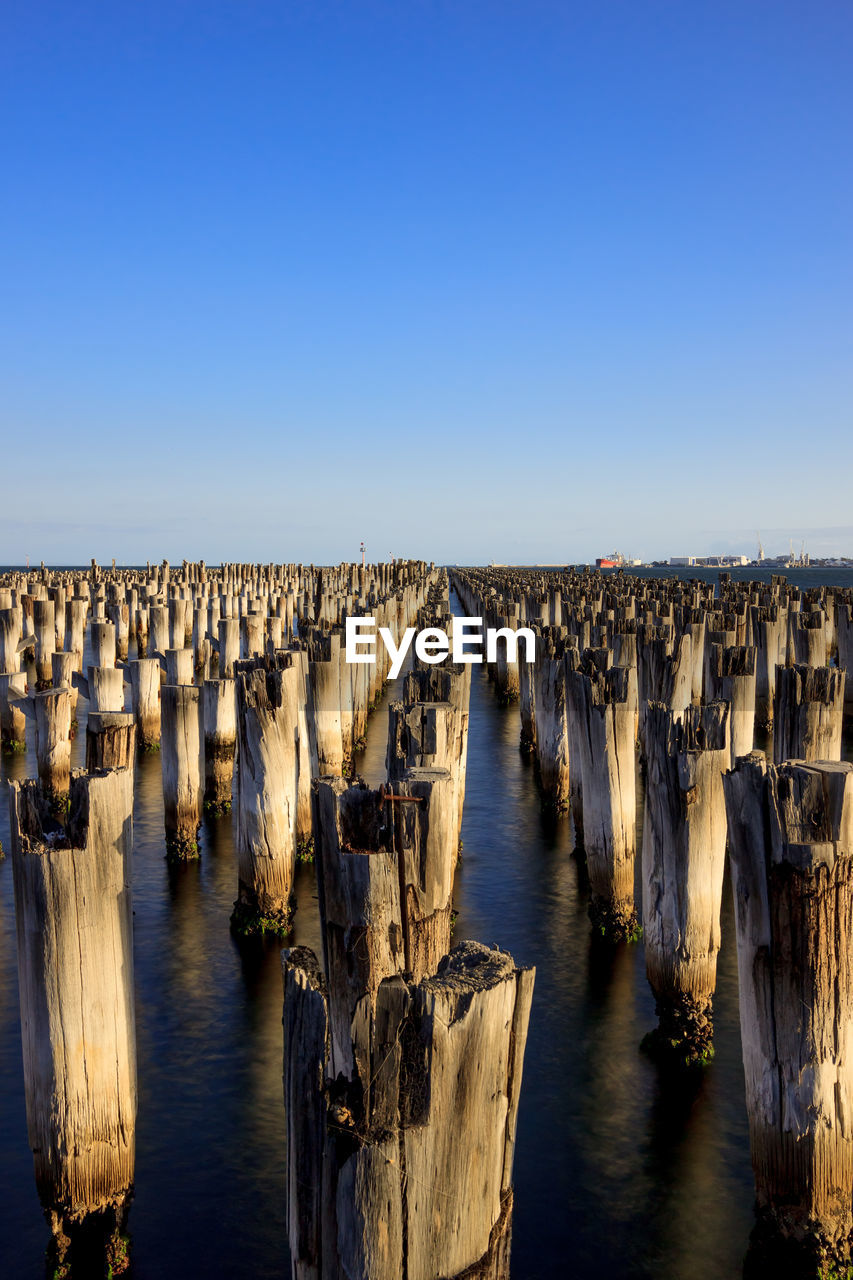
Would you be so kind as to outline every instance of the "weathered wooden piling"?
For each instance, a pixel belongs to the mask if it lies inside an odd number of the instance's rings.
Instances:
[[[55,609],[53,600],[38,599],[33,602],[33,624],[35,643],[36,689],[41,690],[50,688],[52,680],[52,656],[55,650]]]
[[[137,734],[134,714],[127,712],[90,712],[87,718],[86,731],[86,770],[90,773],[106,769],[133,769]]]
[[[591,892],[590,915],[602,934],[610,941],[637,939],[639,930],[634,901],[634,865],[636,842],[635,731],[637,699],[636,672],[630,668],[572,670],[567,663],[566,677],[569,714],[577,729],[575,736],[582,774],[583,838]]]
[[[730,737],[732,766],[739,757],[750,753],[753,748],[754,736],[756,688],[756,650],[752,647],[735,646],[727,648],[715,644],[711,646],[708,664],[709,687],[707,691],[707,701],[724,701],[730,703]]]
[[[20,643],[22,635],[22,613],[20,608],[11,608],[0,609],[0,674],[13,674],[19,672],[21,666]]]
[[[799,665],[777,668],[774,716],[773,763],[780,764],[787,760],[824,761],[841,760],[841,750],[845,673],[833,668]]]
[[[45,793],[58,800],[67,795],[69,790],[71,765],[71,692],[67,689],[50,689],[35,693],[33,701],[36,733],[36,752],[38,776]]]
[[[768,1259],[774,1236],[790,1243],[804,1265],[801,1274],[847,1274],[853,1230],[853,1042],[853,764],[787,762],[776,768],[757,752],[740,762],[724,780],[728,817],[739,970],[741,1036],[758,1212],[768,1238],[757,1242],[766,1259],[755,1274],[783,1274],[779,1257]]]
[[[161,756],[167,857],[179,861],[198,856],[198,833],[202,818],[204,783],[203,741],[200,690],[197,686],[164,686],[161,691]]]
[[[461,832],[466,784],[471,681],[471,665],[444,663],[440,665],[424,666],[416,665],[406,674],[403,685],[403,701],[407,704],[419,702],[430,704],[446,704],[452,708],[452,718],[446,729],[448,749],[447,759],[443,762],[437,759],[431,763],[448,769],[453,779],[457,817],[457,838]]]
[[[55,651],[51,659],[52,673],[52,682],[51,687],[69,689],[71,697],[72,728],[76,721],[76,710],[78,698],[78,692],[73,679],[75,670],[74,655],[68,652],[60,651]]]
[[[219,678],[234,678],[234,663],[240,658],[240,628],[239,619],[228,617],[219,619],[218,628],[218,668]]]
[[[74,1228],[92,1215],[102,1215],[120,1227],[133,1186],[136,1089],[131,883],[133,772],[129,769],[88,776],[78,773],[71,780],[68,816],[64,824],[57,822],[51,800],[36,780],[10,785],[10,805],[27,1124],[39,1195],[62,1253]]]
[[[533,675],[535,714],[535,756],[539,780],[547,802],[558,811],[565,808],[569,798],[570,787],[569,768],[569,744],[565,695],[565,670],[562,643],[550,636],[537,635]]]
[[[205,777],[204,805],[209,811],[220,813],[230,810],[232,801],[232,784],[237,743],[237,706],[235,681],[231,679],[205,680],[202,689],[204,737]]]
[[[853,603],[839,603],[837,607],[836,626],[836,636],[838,668],[846,672],[844,700],[845,711],[850,712],[853,708]]]
[[[362,1007],[349,1033],[358,1075],[351,1082],[335,1081],[328,1016],[335,997],[327,993],[314,955],[304,947],[284,954],[284,1095],[288,1130],[287,1219],[294,1280],[401,1280],[464,1280],[508,1280],[515,1131],[534,970],[518,969],[509,955],[466,941],[442,960],[436,975],[416,984],[394,975],[379,984],[372,1016]]]
[[[152,750],[159,747],[161,732],[161,666],[159,660],[152,658],[139,658],[128,663],[131,688],[131,705],[137,728],[137,743],[145,750]]]
[[[115,630],[115,652],[117,660],[126,661],[128,657],[130,628],[130,616],[127,601],[116,601],[108,606],[107,615]]]
[[[87,600],[75,597],[66,601],[66,616],[65,649],[73,655],[74,669],[79,672],[83,670],[83,665],[85,638],[85,629],[87,614]]]
[[[24,672],[0,673],[0,744],[5,751],[24,752],[26,743],[26,717],[21,704],[27,695],[27,679],[25,671]]]
[[[726,842],[726,816],[721,774],[730,764],[729,707],[719,702],[687,710],[680,721],[660,703],[652,703],[647,710],[645,732],[647,774],[642,853],[643,891],[643,921],[647,975],[653,991],[660,1023],[655,1046],[689,1062],[706,1060],[712,1051],[712,1002],[716,981],[716,964],[720,943],[720,914]]]
[[[101,668],[114,668],[116,663],[116,630],[113,623],[104,621],[93,621],[90,628],[90,634],[93,662],[93,666]]]
[[[239,674],[236,681],[237,764],[235,794],[238,872],[238,894],[231,923],[240,932],[289,932],[291,919],[290,899],[296,860],[296,819],[299,767],[297,700],[299,686],[297,665],[293,662],[270,671],[262,667]]]
[[[92,667],[88,668],[85,684],[78,679],[75,683],[88,699],[92,710],[101,711],[124,711],[124,674],[122,669],[114,667]]]
[[[194,666],[192,649],[182,648],[168,648],[163,655],[163,662],[165,673],[165,683],[172,685],[192,685],[194,678]]]
[[[336,633],[314,632],[309,642],[309,705],[309,730],[316,745],[316,756],[319,776],[342,776],[349,768],[349,758],[345,758],[341,719],[340,665],[340,636]]]
[[[382,978],[404,970],[418,979],[433,972],[450,945],[453,871],[457,852],[455,797],[450,772],[439,768],[413,768],[378,792],[337,779],[321,779],[314,795],[317,873],[327,972],[332,998],[333,1054],[340,1070],[348,1072],[348,1029],[358,1000],[367,993],[371,1000]]]

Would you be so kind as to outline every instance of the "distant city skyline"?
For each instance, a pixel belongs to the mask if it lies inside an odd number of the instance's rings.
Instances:
[[[393,553],[464,562],[590,560],[616,549],[647,559],[755,550],[757,529],[772,555],[805,538],[812,555],[853,551],[853,168],[846,161],[853,124],[849,69],[853,9],[834,0],[813,8],[787,2],[567,5],[548,0],[390,5],[381,0],[180,4],[158,0],[142,6],[9,0],[0,13],[0,89],[5,115],[5,198],[0,207],[0,431],[0,561],[187,558],[328,561]]]

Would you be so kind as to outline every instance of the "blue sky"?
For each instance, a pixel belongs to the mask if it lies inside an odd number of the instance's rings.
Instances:
[[[580,560],[619,548],[647,557],[753,548],[760,529],[769,553],[805,536],[813,552],[853,552],[853,167],[852,10],[846,1],[697,3],[389,0],[93,3],[6,0],[0,12],[4,200],[0,201],[0,476],[0,562],[194,557],[334,561],[367,552],[464,561]]]

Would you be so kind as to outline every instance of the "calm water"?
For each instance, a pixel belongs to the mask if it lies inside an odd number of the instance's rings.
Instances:
[[[530,763],[518,751],[518,708],[500,708],[485,677],[474,670],[462,858],[456,884],[457,935],[499,945],[538,971],[526,1057],[515,1174],[513,1280],[602,1277],[738,1278],[752,1223],[752,1194],[739,1042],[735,955],[729,891],[726,885],[715,1021],[716,1059],[701,1079],[687,1087],[661,1073],[637,1048],[654,1021],[653,1002],[645,980],[642,945],[603,953],[592,942],[581,869],[573,857],[570,820],[543,816]],[[281,983],[278,945],[235,944],[227,924],[237,886],[230,819],[204,822],[201,861],[174,872],[165,865],[159,757],[140,757],[136,778],[134,884],[139,1100],[136,1194],[130,1218],[133,1275],[141,1280],[205,1277],[290,1277],[283,1212],[283,1122],[281,1096]],[[0,860],[0,1275],[42,1280],[46,1231],[35,1191],[25,1123],[19,1027],[11,863]],[[320,950],[313,867],[298,870],[295,940]],[[383,776],[386,718],[384,705],[372,718],[361,771],[374,784]],[[31,753],[0,761],[0,840],[9,849],[7,782],[36,771]],[[83,734],[75,741],[75,763],[83,763]]]

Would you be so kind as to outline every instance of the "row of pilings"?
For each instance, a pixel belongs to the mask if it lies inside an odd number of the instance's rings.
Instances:
[[[127,1217],[133,1186],[137,1098],[133,981],[132,845],[134,768],[137,751],[159,749],[162,765],[166,855],[175,860],[196,857],[204,801],[218,813],[231,808],[237,854],[236,933],[288,934],[295,860],[315,858],[323,944],[319,959],[303,948],[284,953],[284,1088],[288,1135],[287,1218],[293,1277],[509,1276],[515,1126],[534,973],[500,951],[471,942],[451,946],[452,898],[465,786],[471,667],[414,663],[389,711],[385,785],[372,791],[353,773],[369,713],[381,695],[390,660],[380,648],[375,666],[344,662],[342,628],[347,617],[371,615],[398,640],[407,626],[449,625],[447,575],[421,562],[317,570],[298,566],[149,567],[144,571],[12,575],[0,584],[0,633],[9,639],[2,653],[5,747],[15,749],[34,727],[38,777],[11,787],[10,800],[27,1118],[38,1192],[50,1224],[55,1274],[119,1274],[128,1264]],[[81,693],[87,701],[85,770],[71,770],[70,742]],[[57,615],[74,618],[74,650],[58,648]],[[25,619],[49,614],[54,631],[38,632]],[[93,661],[83,676],[80,618]],[[51,685],[39,660],[51,646]]]
[[[544,805],[571,811],[577,853],[586,860],[593,924],[611,944],[644,939],[647,978],[654,994],[659,1023],[645,1047],[686,1069],[709,1063],[713,1054],[713,1007],[726,859],[730,862],[737,937],[741,1036],[758,1217],[746,1269],[756,1276],[847,1274],[853,1238],[853,975],[853,764],[841,761],[843,718],[853,695],[853,591],[823,587],[802,592],[777,575],[769,583],[733,581],[721,573],[719,585],[578,571],[491,569],[452,569],[451,579],[466,615],[507,632],[487,670],[501,700],[519,704],[521,747],[533,755]],[[638,794],[644,788],[640,905],[635,902]]]

